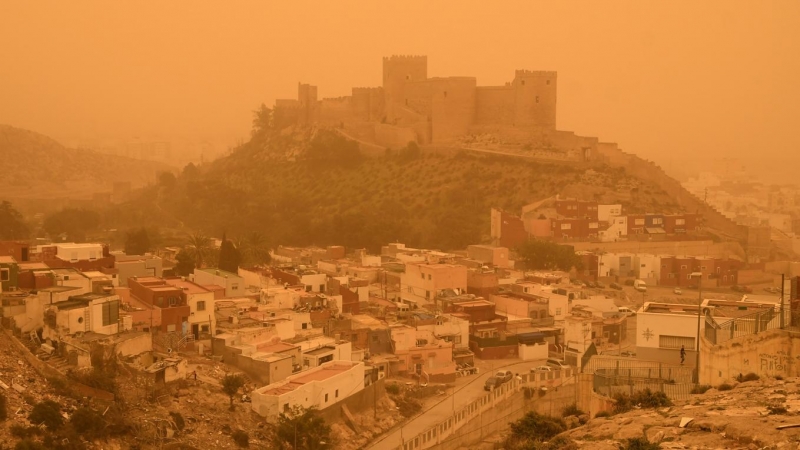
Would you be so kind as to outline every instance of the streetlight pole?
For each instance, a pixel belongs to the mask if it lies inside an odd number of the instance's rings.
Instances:
[[[699,293],[698,298],[697,326],[696,351],[695,381],[699,384],[700,356],[700,333],[701,321],[702,289],[702,273],[694,272],[691,277],[697,277],[698,283],[698,289]]]

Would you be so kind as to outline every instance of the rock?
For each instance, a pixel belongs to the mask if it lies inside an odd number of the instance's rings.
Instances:
[[[642,424],[637,424],[629,423],[629,424],[622,426],[612,437],[617,440],[632,439],[638,438],[644,436],[644,428]]]
[[[583,415],[578,416],[578,418],[581,424],[585,424],[589,422],[590,418],[591,417],[587,414],[583,414]]]
[[[632,423],[633,419],[629,417],[622,418],[619,423],[621,424],[619,425],[626,425]]]
[[[663,439],[665,434],[663,430],[659,430],[658,432],[652,434],[652,436],[648,437],[648,441],[654,444],[656,444],[660,443]]]
[[[572,429],[577,427],[580,426],[580,422],[577,416],[571,415],[573,416],[568,416],[564,418],[564,422],[566,423],[568,429]]]

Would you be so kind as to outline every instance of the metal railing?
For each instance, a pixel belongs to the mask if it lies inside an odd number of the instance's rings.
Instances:
[[[612,369],[601,369],[594,373],[593,382],[594,391],[602,395],[612,397],[616,394],[625,394],[632,395],[636,392],[643,391],[649,389],[654,392],[662,392],[668,396],[671,400],[685,400],[689,398],[695,386],[691,381],[691,369],[688,370],[688,380],[685,376],[680,380],[664,378],[636,377],[631,374],[627,375],[616,375]]]
[[[723,343],[729,340],[748,335],[756,334],[767,330],[784,328],[781,323],[782,312],[771,309],[754,313],[731,319],[721,323],[717,323],[710,316],[706,315],[705,332],[705,338],[710,342],[715,345]],[[791,314],[786,310],[783,315],[788,318]],[[784,319],[783,322],[790,322]]]

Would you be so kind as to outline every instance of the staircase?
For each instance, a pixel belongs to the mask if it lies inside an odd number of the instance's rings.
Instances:
[[[87,332],[91,331],[90,323],[91,315],[91,309],[92,308],[88,307],[84,309],[84,331]]]

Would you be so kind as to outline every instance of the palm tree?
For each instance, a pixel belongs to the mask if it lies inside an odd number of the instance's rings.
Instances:
[[[234,243],[236,247],[239,251],[242,258],[243,265],[247,265],[268,263],[271,259],[269,252],[270,250],[269,245],[265,236],[258,232],[253,232],[246,236],[238,236]]]
[[[188,234],[186,241],[185,248],[187,252],[194,259],[196,268],[201,268],[205,259],[206,261],[213,251],[213,242],[211,238],[199,232],[196,233]]]

